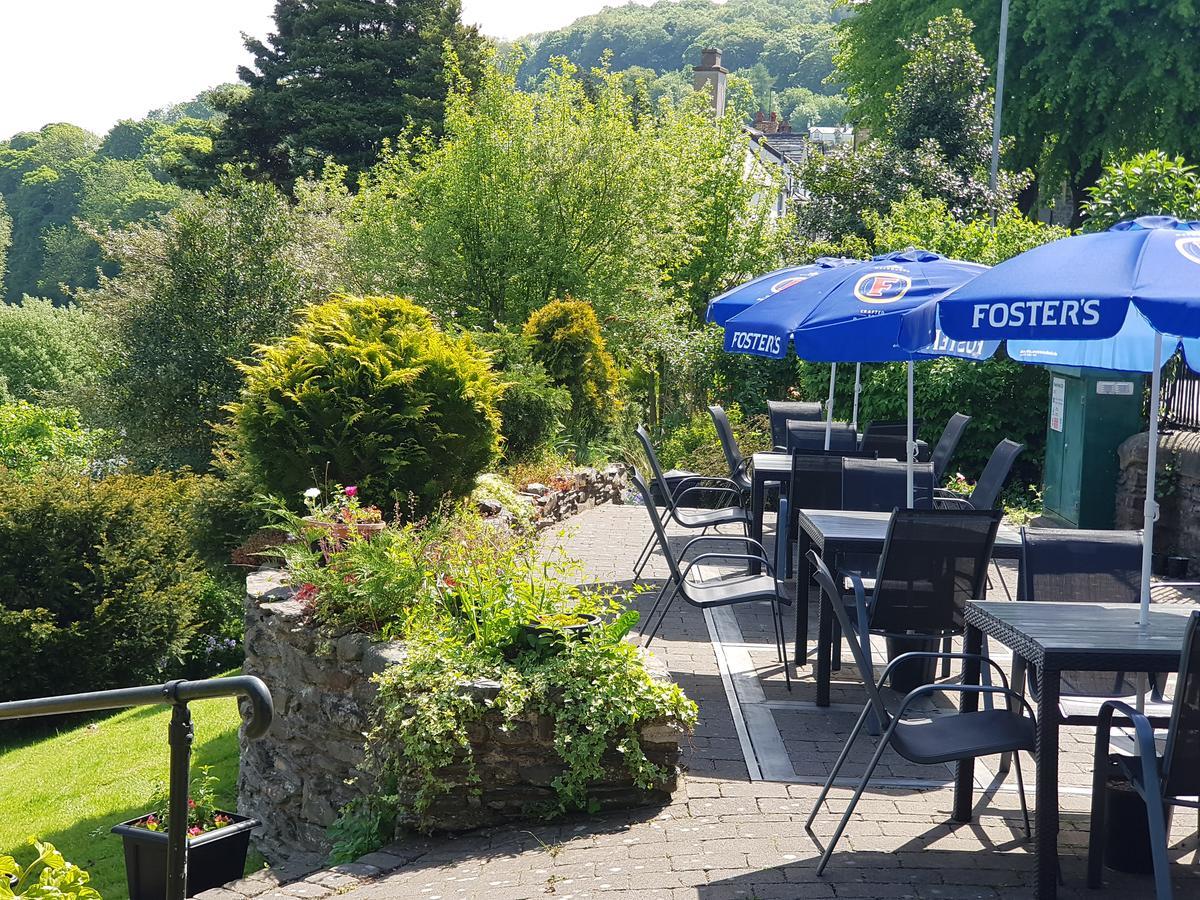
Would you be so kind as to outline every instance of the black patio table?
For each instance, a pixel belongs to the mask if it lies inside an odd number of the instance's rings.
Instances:
[[[772,483],[779,483],[781,494],[786,495],[790,486],[791,472],[791,458],[789,453],[775,451],[753,453],[750,467],[751,479],[751,516],[750,537],[762,543],[766,485]],[[761,570],[761,565],[751,562],[751,573],[758,574]],[[918,441],[918,445],[922,446],[924,442]]]
[[[832,571],[836,569],[836,558],[842,554],[880,555],[885,542],[891,513],[871,511],[847,511],[800,509],[796,560],[805,560],[809,549],[814,547]],[[818,642],[816,664],[816,705],[829,706],[833,645],[834,616],[827,597],[821,596],[818,617]],[[1010,526],[1001,524],[993,549],[993,558],[1020,560],[1022,548],[1020,532]],[[807,655],[808,625],[808,603],[797,601],[795,661],[798,668],[805,664]],[[803,561],[797,575],[799,585],[807,586],[809,565]],[[805,592],[802,587],[798,594],[803,598]]]
[[[1059,710],[1060,674],[1065,670],[1108,672],[1177,672],[1190,607],[1151,606],[1148,625],[1138,626],[1139,605],[1127,603],[1088,603],[1083,609],[1078,603],[972,602],[965,607],[964,652],[980,653],[984,635],[1003,644],[1040,671],[1040,688],[1037,700],[1037,775],[1035,825],[1037,897],[1055,898],[1058,885],[1057,837],[1059,828],[1058,788]],[[959,762],[955,790],[954,818],[964,823],[972,819],[974,760]],[[979,683],[979,662],[969,660],[964,664],[963,683]],[[962,694],[961,709],[966,713],[977,709],[977,694]]]

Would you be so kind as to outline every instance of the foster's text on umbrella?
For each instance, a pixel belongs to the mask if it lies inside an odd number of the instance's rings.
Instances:
[[[1060,326],[1094,326],[1100,322],[1100,302],[1094,299],[1086,300],[1030,300],[1007,303],[983,303],[973,305],[972,328],[979,328],[986,321],[991,328],[1018,327],[1025,325],[1049,327]]]

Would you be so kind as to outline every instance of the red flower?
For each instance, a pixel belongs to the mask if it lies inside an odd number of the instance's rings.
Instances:
[[[295,599],[302,604],[310,603],[314,601],[318,594],[318,590],[316,586],[310,583],[304,583],[297,591],[295,595]]]
[[[190,809],[194,809],[196,807],[196,803],[194,799],[190,798],[188,800],[188,806]]]
[[[343,492],[346,497],[351,498],[356,497],[358,492],[358,487],[353,485],[344,488]]]

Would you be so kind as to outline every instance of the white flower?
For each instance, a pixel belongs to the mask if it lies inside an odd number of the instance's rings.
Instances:
[[[311,500],[320,497],[321,491],[318,487],[311,487],[304,492],[304,497]]]

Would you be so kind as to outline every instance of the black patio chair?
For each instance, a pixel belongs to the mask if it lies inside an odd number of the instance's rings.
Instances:
[[[784,643],[781,606],[791,605],[762,544],[746,536],[713,535],[696,537],[687,542],[677,557],[673,551],[664,529],[662,519],[657,515],[649,489],[639,474],[634,471],[632,480],[647,508],[652,525],[652,538],[658,542],[668,566],[669,577],[660,590],[645,620],[649,628],[644,645],[649,647],[676,597],[680,596],[690,605],[703,609],[765,600],[770,603],[779,658],[783,667],[787,689],[792,690]],[[696,564],[710,559],[735,560],[760,563],[765,574],[745,574],[702,582],[688,579]],[[715,542],[734,543],[745,547],[746,553],[738,553],[719,548],[686,561],[692,547],[710,545]],[[660,603],[664,606],[656,624],[652,621]],[[781,507],[786,510],[786,499],[781,499]],[[782,549],[777,542],[776,553],[781,553]]]
[[[1170,900],[1172,893],[1169,869],[1166,808],[1174,806],[1200,808],[1195,798],[1200,794],[1200,611],[1192,611],[1186,632],[1163,754],[1158,755],[1154,727],[1150,719],[1123,701],[1109,700],[1101,706],[1095,744],[1087,879],[1089,888],[1100,888],[1106,828],[1105,788],[1111,763],[1123,774],[1146,805],[1157,900]],[[1119,714],[1133,725],[1137,749],[1137,756],[1109,755],[1113,716]]]
[[[838,574],[851,586],[851,593],[842,598],[855,629],[845,635],[853,642],[854,635],[863,646],[868,668],[863,674],[864,680],[871,680],[870,636],[874,634],[900,641],[945,641],[963,632],[962,610],[966,602],[983,598],[987,567],[1002,514],[998,511],[896,510],[892,514],[882,552],[873,567],[864,570],[857,555],[839,564]],[[943,648],[944,669],[948,669],[947,646]]]
[[[772,443],[775,450],[787,450],[787,425],[789,421],[806,421],[813,422],[823,420],[822,404],[818,402],[768,401],[767,405]]]
[[[790,536],[797,534],[799,509],[842,509],[842,459],[848,456],[862,456],[858,451],[828,451],[812,449],[802,449],[792,452],[792,472],[787,495],[789,499],[788,514],[779,513],[776,526],[786,548],[785,576],[790,577],[793,570],[793,555],[795,543]]]
[[[750,493],[752,485],[751,479],[747,471],[749,460],[744,458],[739,448],[727,415],[720,405],[709,405],[708,410],[713,421],[730,471],[729,479],[739,486],[744,498]]]
[[[905,460],[906,456],[907,436],[907,420],[877,420],[869,423],[861,436],[859,446],[861,450],[875,452],[880,459]],[[921,420],[914,420],[914,437],[922,424]]]
[[[842,510],[888,511],[908,507],[906,466],[903,462],[887,459],[858,459],[846,457],[842,463]],[[934,484],[931,463],[914,463],[914,509],[931,509],[933,505]]]
[[[708,529],[730,524],[742,526],[744,536],[749,536],[750,512],[741,505],[742,494],[737,484],[729,479],[712,476],[696,476],[683,479],[672,491],[666,479],[645,426],[639,426],[635,432],[645,452],[650,469],[664,499],[664,511],[659,515],[664,525],[668,517],[686,529],[701,529],[704,534]],[[688,497],[696,498],[706,496],[729,497],[729,505],[706,509],[686,507]],[[655,538],[652,534],[634,566],[634,578],[639,578],[653,551]]]
[[[949,463],[953,456],[967,426],[971,422],[971,417],[960,413],[955,413],[947,423],[931,454],[931,462],[933,463],[935,484],[939,485],[943,482]]]
[[[822,874],[883,754],[890,747],[903,758],[918,765],[935,765],[1023,750],[1033,752],[1035,745],[1035,727],[1032,709],[1022,696],[1009,688],[1004,671],[984,655],[957,653],[917,652],[903,654],[890,662],[876,683],[870,676],[869,650],[851,638],[850,646],[863,677],[867,701],[804,826],[813,838],[812,823],[863,728],[872,717],[884,725],[883,734],[831,839],[824,849],[815,874]],[[915,688],[905,696],[895,714],[890,713],[881,695],[881,687],[896,667],[928,659],[978,659],[982,668],[993,667],[1003,686],[950,684],[929,684]],[[975,693],[989,698],[1001,694],[1006,700],[1004,709],[988,708],[972,712],[943,712],[933,717],[922,711],[917,719],[905,720],[905,715],[913,703],[938,692],[962,694]],[[855,627],[841,601],[841,595],[828,568],[815,550],[808,554],[820,589],[826,594],[844,633],[851,636]],[[1016,773],[1027,837],[1030,830],[1023,779],[1018,757]]]
[[[1001,493],[1008,479],[1014,461],[1024,448],[1022,444],[1004,438],[994,449],[970,496],[965,498],[938,487],[935,499],[935,507],[945,509],[968,509],[981,510],[992,509],[999,504]]]
[[[798,450],[825,450],[826,426],[825,422],[792,421],[787,424],[786,448],[789,453]],[[848,423],[834,422],[829,426],[830,438],[829,450],[834,450],[854,452],[859,451],[857,433]]]

